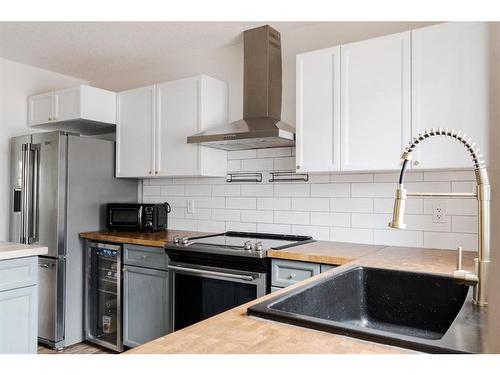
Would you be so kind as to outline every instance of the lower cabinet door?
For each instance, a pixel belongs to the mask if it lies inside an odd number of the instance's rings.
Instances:
[[[38,309],[37,304],[37,285],[0,292],[0,354],[37,354],[37,313]]]
[[[134,347],[155,339],[169,333],[169,314],[168,271],[155,270],[141,267],[125,266],[123,274],[124,275],[123,294],[123,327],[124,345],[130,347]]]

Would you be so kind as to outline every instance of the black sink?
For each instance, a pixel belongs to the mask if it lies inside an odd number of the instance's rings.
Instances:
[[[248,314],[265,318],[332,332],[345,334],[421,350],[447,352],[475,351],[474,343],[465,342],[471,338],[461,337],[464,333],[471,335],[473,341],[478,339],[471,328],[478,326],[478,321],[474,319],[473,308],[469,302],[468,311],[463,313],[457,326],[460,331],[450,335],[448,339],[443,339],[463,308],[470,292],[468,286],[457,283],[453,278],[439,275],[362,267],[354,267],[283,295],[248,308]],[[450,345],[449,340],[458,337],[458,345]]]

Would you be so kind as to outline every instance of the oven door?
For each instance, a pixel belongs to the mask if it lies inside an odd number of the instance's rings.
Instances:
[[[173,262],[169,264],[170,276],[170,282],[173,311],[171,315],[172,319],[172,326],[174,331],[178,330],[257,298],[266,294],[266,273],[251,272]]]
[[[116,207],[108,207],[108,229],[125,229],[137,230],[142,228],[142,206],[134,207]]]

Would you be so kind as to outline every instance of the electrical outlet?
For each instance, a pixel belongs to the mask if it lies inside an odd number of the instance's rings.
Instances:
[[[446,223],[447,221],[445,206],[442,202],[437,202],[433,203],[433,222],[436,223]]]
[[[187,205],[187,213],[190,214],[194,214],[195,212],[195,201],[193,200],[188,200],[186,201]]]

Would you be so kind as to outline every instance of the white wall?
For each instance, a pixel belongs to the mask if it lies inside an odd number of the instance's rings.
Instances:
[[[27,96],[34,94],[74,86],[85,82],[78,79],[0,58],[0,241],[8,241],[8,235],[10,200],[10,175],[9,160],[10,154],[8,138],[33,132],[27,125]]]
[[[118,91],[150,84],[187,77],[200,74],[206,74],[225,81],[229,83],[229,121],[241,119],[243,110],[243,44],[232,46],[194,55],[187,55],[173,54],[166,57],[156,66],[149,66],[142,70],[135,70],[109,72],[107,76],[97,81],[91,81],[91,84],[114,91]],[[281,33],[282,45],[283,75],[283,94],[282,119],[290,124],[295,126],[295,56],[299,53],[338,45],[426,26],[433,23],[425,22],[319,22],[311,25]]]

